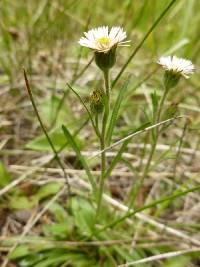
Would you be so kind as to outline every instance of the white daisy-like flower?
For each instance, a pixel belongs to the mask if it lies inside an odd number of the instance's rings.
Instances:
[[[112,47],[117,46],[127,46],[127,43],[131,41],[123,41],[127,36],[125,31],[120,27],[112,27],[110,31],[109,30],[108,26],[102,26],[91,30],[87,32],[84,32],[85,37],[81,37],[79,41],[79,44],[94,50],[97,52],[101,52],[105,53],[112,49]]]
[[[195,68],[192,62],[189,60],[184,59],[176,57],[177,56],[165,56],[167,57],[162,57],[158,60],[158,64],[159,64],[163,66],[165,70],[170,71],[175,74],[181,75],[188,79],[190,75],[194,73]]]

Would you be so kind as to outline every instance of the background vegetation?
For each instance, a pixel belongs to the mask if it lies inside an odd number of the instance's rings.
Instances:
[[[0,266],[41,267],[72,266],[76,267],[97,266],[129,266],[123,264],[170,252],[182,251],[185,255],[173,257],[169,254],[162,259],[155,259],[144,263],[140,262],[137,266],[192,267],[199,267],[200,225],[199,204],[200,196],[198,191],[199,175],[199,125],[200,115],[199,75],[200,29],[200,0],[134,0],[70,0],[42,0],[28,1],[1,0],[0,5],[0,181]],[[131,43],[130,47],[117,49],[117,63],[111,73],[112,81],[141,42],[148,31],[170,3],[174,3],[162,17],[139,49],[112,90],[113,103],[118,99],[113,121],[115,128],[111,135],[111,144],[134,132],[153,124],[158,101],[163,92],[162,83],[163,70],[155,63],[161,55],[173,54],[192,60],[197,70],[190,80],[182,79],[178,86],[170,92],[164,110],[163,120],[179,115],[187,115],[189,119],[181,118],[169,123],[163,127],[150,167],[142,187],[137,185],[145,168],[153,140],[153,131],[147,131],[136,135],[122,146],[111,149],[107,154],[110,165],[115,160],[115,166],[107,179],[103,207],[94,230],[96,203],[90,191],[87,168],[88,165],[92,176],[98,179],[100,168],[100,157],[92,157],[99,148],[98,142],[89,121],[87,113],[77,97],[65,84],[70,84],[89,107],[89,97],[94,88],[102,88],[102,76],[92,59],[91,50],[80,47],[78,41],[85,30],[103,25],[123,26]],[[26,91],[23,73],[25,67],[39,113],[65,170],[64,175],[41,128]],[[72,141],[66,140],[62,125],[71,133]],[[67,195],[66,176],[70,179],[71,195]],[[74,150],[73,141],[78,145]],[[137,210],[133,216],[133,209]]]

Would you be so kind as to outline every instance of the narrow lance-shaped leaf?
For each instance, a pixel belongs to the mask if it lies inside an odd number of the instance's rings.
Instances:
[[[71,146],[75,152],[83,167],[86,172],[87,175],[93,190],[93,193],[97,192],[96,191],[96,184],[94,180],[94,178],[87,163],[82,155],[80,150],[73,137],[65,126],[63,125],[62,127],[64,135],[66,136],[66,138]]]
[[[107,132],[107,144],[110,145],[114,129],[114,128],[116,124],[120,107],[125,93],[129,83],[130,78],[129,80],[128,78],[122,87],[119,91],[119,93],[116,101],[114,105],[111,117],[109,122],[109,126]]]

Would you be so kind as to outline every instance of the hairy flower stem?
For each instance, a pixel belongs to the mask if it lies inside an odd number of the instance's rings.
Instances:
[[[142,186],[146,177],[147,177],[151,164],[152,159],[156,149],[156,146],[158,141],[159,135],[159,126],[155,131],[155,138],[152,145],[148,159],[146,164],[141,178],[139,184],[138,189],[139,191]],[[156,124],[160,122],[160,119],[162,112],[165,100],[166,100],[166,97],[169,90],[169,88],[165,86],[164,92],[162,98],[161,98],[157,113],[155,117],[155,119],[154,123]]]
[[[169,89],[167,86],[164,86],[164,93],[161,99],[158,110],[156,119],[155,123],[159,123],[160,121],[160,119],[162,111],[166,97],[168,93]],[[158,128],[157,131],[159,132]]]
[[[109,114],[110,106],[110,83],[109,70],[105,70],[104,73],[105,88],[106,94],[106,99],[107,97],[106,101],[106,105],[107,111],[106,109],[104,110],[108,113],[106,114],[108,119]]]
[[[99,115],[97,112],[95,115],[95,124],[96,130],[99,135],[97,135],[98,138],[100,136],[99,125]]]
[[[181,149],[183,144],[184,138],[186,134],[190,121],[187,119],[184,125],[181,137],[180,138],[180,139],[177,152],[174,165],[173,172],[173,177],[176,178],[177,167],[178,165],[181,153]],[[180,178],[176,180],[176,182],[180,182],[179,181]]]
[[[143,185],[144,181],[148,175],[151,166],[151,162],[153,158],[156,148],[159,137],[160,131],[159,133],[159,128],[158,126],[155,130],[155,137],[153,140],[153,141],[149,156],[146,164],[141,178],[140,179],[139,184],[137,190],[136,188],[137,192],[138,193]],[[161,118],[162,112],[169,88],[166,85],[164,88],[164,92],[160,101],[158,108],[158,110],[155,116],[154,121],[155,124],[159,123]],[[133,240],[137,240],[135,239],[139,236],[142,223],[140,221],[137,227],[137,231],[135,232]],[[149,201],[147,198],[144,205],[147,205]],[[132,207],[132,205],[129,205],[129,211]],[[133,204],[135,203],[130,203]]]
[[[105,149],[106,143],[106,130],[107,122],[109,117],[110,105],[110,87],[109,70],[105,70],[104,72],[105,92],[106,95],[105,100],[104,111],[102,121],[102,129],[100,139],[100,149],[103,150]],[[97,207],[96,218],[95,222],[97,220],[101,207],[102,197],[104,189],[104,185],[106,177],[105,175],[106,169],[106,151],[104,151],[101,155],[101,173],[99,185],[99,190],[97,202]]]

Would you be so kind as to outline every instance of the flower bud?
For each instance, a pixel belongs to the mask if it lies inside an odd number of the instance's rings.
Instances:
[[[164,84],[167,89],[169,89],[176,86],[178,83],[181,76],[178,72],[175,72],[171,70],[166,70],[164,76]]]
[[[116,46],[113,46],[109,51],[105,52],[99,52],[95,51],[95,61],[98,67],[103,71],[108,70],[113,67],[116,61]]]
[[[104,94],[103,90],[99,89],[97,89],[93,91],[90,97],[90,108],[92,112],[92,113],[96,114],[101,113],[103,112],[104,104]]]

